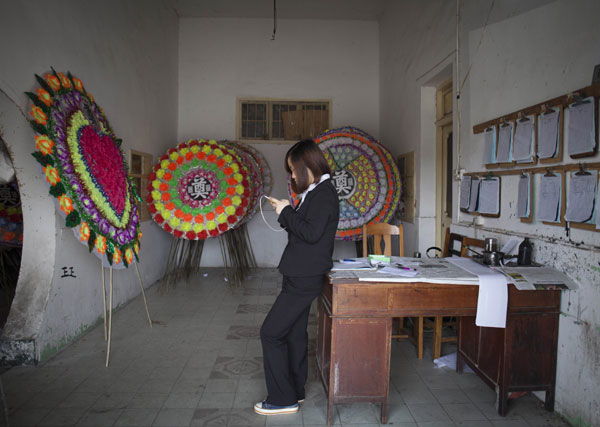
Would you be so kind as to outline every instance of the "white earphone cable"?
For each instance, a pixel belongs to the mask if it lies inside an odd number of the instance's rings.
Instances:
[[[286,230],[284,229],[276,229],[270,226],[267,222],[264,216],[264,214],[262,208],[262,198],[264,198],[268,200],[266,196],[263,193],[259,202],[259,205],[261,216],[263,220],[267,227],[273,231],[277,232],[281,232]]]

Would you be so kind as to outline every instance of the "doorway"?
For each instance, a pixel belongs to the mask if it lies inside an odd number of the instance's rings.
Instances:
[[[19,189],[12,162],[2,138],[0,138],[0,330],[4,328],[15,294],[21,262],[23,238],[23,219]]]
[[[436,88],[436,170],[440,173],[436,174],[436,246],[443,247],[443,238],[452,221],[453,191],[453,122],[452,118],[453,108],[452,81],[451,78]]]

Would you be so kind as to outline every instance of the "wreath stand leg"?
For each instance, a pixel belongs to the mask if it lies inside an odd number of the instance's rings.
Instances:
[[[106,368],[109,364],[110,354],[111,341],[112,319],[112,309],[113,303],[112,305],[113,295],[113,270],[111,266],[110,271],[110,282],[109,311],[108,334],[107,350],[106,359]]]
[[[140,285],[146,312],[150,327],[152,328],[152,322],[149,311],[146,298],[142,281],[137,262],[135,262],[136,270]]]
[[[102,276],[102,285],[103,303],[104,309],[103,313],[104,325],[104,336],[106,342],[107,340],[107,322],[106,313],[107,309],[106,304],[106,299],[105,278],[105,272],[104,267],[101,259],[100,264],[101,262]]]

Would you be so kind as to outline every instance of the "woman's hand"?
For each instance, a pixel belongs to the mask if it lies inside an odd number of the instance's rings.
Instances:
[[[272,197],[269,197],[268,199],[271,205],[278,215],[281,213],[281,212],[285,207],[290,205],[289,201],[284,199],[280,200]]]

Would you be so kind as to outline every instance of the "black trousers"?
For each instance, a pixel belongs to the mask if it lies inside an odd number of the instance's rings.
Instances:
[[[324,275],[305,277],[283,277],[282,290],[264,321],[260,331],[263,351],[264,369],[268,395],[266,401],[271,404],[285,406],[294,404],[305,397],[305,392],[304,388],[308,377],[308,338],[307,327],[310,308],[312,301],[320,294],[324,280]]]

